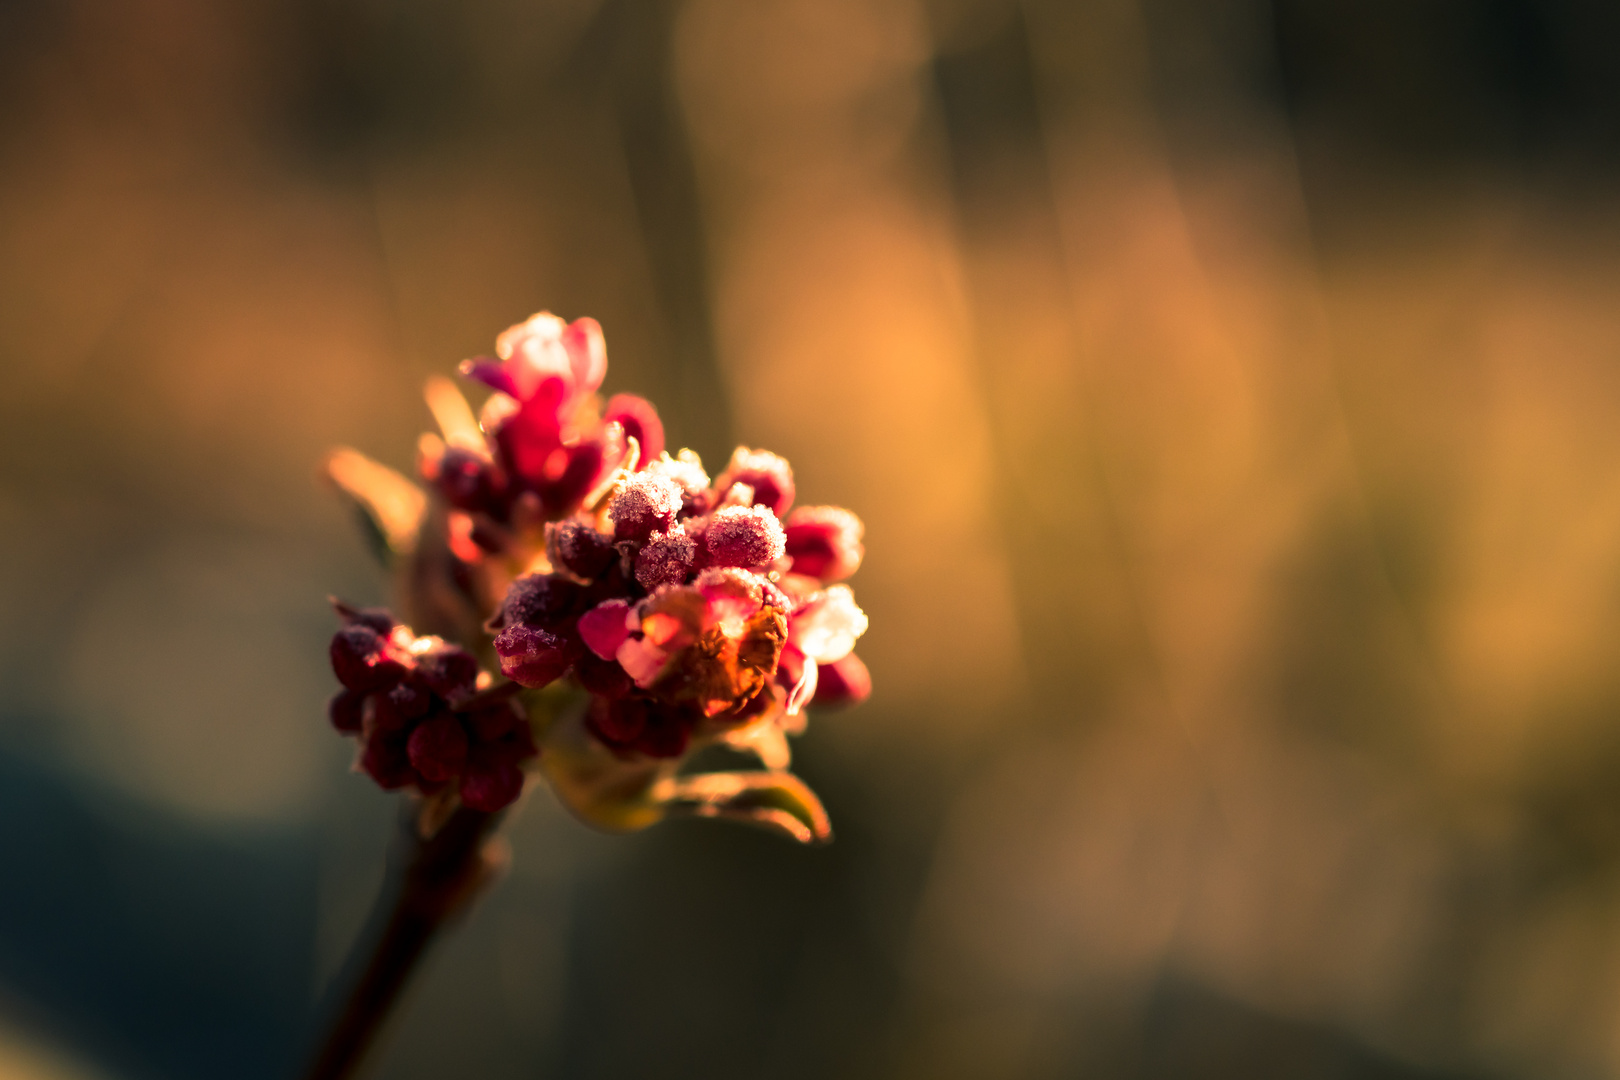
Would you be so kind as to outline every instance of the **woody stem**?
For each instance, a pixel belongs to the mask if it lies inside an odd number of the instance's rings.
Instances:
[[[407,805],[401,819],[401,831],[390,857],[391,872],[366,928],[337,979],[329,999],[336,1002],[303,1080],[342,1080],[354,1076],[399,998],[413,970],[436,934],[465,910],[504,865],[504,853],[491,836],[502,815],[460,808],[429,838],[423,839],[417,830],[415,807]]]

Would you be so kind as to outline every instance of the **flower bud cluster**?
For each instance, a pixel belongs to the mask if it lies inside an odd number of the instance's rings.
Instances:
[[[461,372],[496,391],[482,417],[483,438],[450,443],[428,436],[419,464],[422,476],[459,518],[451,536],[459,555],[471,562],[482,553],[520,554],[543,522],[566,516],[621,469],[658,457],[665,445],[662,424],[653,405],[635,395],[617,394],[602,405],[596,394],[606,371],[606,352],[599,324],[589,317],[568,323],[546,312],[508,329],[497,339],[496,356],[464,361]]]
[[[473,809],[495,811],[515,801],[523,786],[522,762],[537,753],[526,716],[506,688],[482,689],[478,663],[469,652],[433,637],[417,637],[384,609],[355,609],[337,605],[344,624],[330,645],[331,664],[344,689],[332,699],[329,711],[334,728],[359,740],[358,765],[386,790],[409,788],[430,795],[454,786],[462,802]]]
[[[795,725],[804,704],[847,704],[868,694],[871,680],[851,649],[867,624],[848,587],[831,582],[855,571],[862,557],[860,521],[845,509],[811,506],[789,513],[796,490],[788,462],[769,452],[739,448],[727,468],[712,485],[697,455],[662,456],[641,471],[622,476],[602,515],[583,513],[546,527],[550,570],[518,578],[491,624],[503,675],[532,688],[569,676],[592,695],[587,722],[592,735],[617,752],[660,757],[680,757],[695,740],[761,724]]]
[[[611,827],[637,827],[669,811],[772,823],[801,839],[827,836],[825,817],[809,790],[787,773],[787,736],[803,729],[805,707],[857,703],[871,692],[871,677],[853,649],[868,623],[845,582],[863,560],[861,521],[838,506],[795,507],[796,487],[789,463],[771,452],[740,447],[714,480],[693,452],[665,453],[663,426],[650,403],[626,394],[599,401],[607,355],[598,323],[539,314],[499,335],[495,356],[468,360],[461,371],[494,391],[478,418],[448,383],[430,387],[429,400],[444,434],[423,437],[420,465],[430,498],[381,466],[368,462],[337,482],[385,524],[392,550],[404,557],[405,601],[413,622],[455,638],[419,637],[384,611],[338,608],[345,624],[332,643],[332,663],[345,689],[332,702],[333,724],[360,741],[358,764],[385,788],[453,794],[472,809],[495,810],[512,803],[523,787],[522,763],[543,753],[542,767],[561,796],[583,817]],[[767,772],[693,779],[677,773],[681,759],[699,746],[720,740],[757,754]],[[505,683],[479,671],[477,655],[498,666]],[[520,694],[554,685],[572,688],[576,694]]]

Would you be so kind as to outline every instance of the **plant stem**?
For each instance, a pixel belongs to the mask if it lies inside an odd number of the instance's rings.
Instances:
[[[367,927],[334,985],[348,988],[325,1030],[304,1080],[344,1080],[354,1075],[396,1003],[415,966],[438,931],[466,909],[481,890],[505,865],[504,847],[490,836],[502,815],[458,808],[429,839],[420,838],[414,805],[407,805],[401,819],[401,834],[390,859],[391,873]]]

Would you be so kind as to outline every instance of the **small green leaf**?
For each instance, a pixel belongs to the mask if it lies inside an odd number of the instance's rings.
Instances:
[[[662,783],[653,793],[665,806],[668,815],[726,819],[780,832],[801,843],[827,843],[833,837],[828,816],[815,793],[795,775],[783,771],[709,773],[676,777]]]

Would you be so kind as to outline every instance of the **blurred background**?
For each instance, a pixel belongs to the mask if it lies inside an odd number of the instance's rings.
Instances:
[[[427,963],[375,1067],[378,1078],[1403,1078],[1620,1077],[1620,6],[1586,0],[2,0],[0,56],[0,1077],[283,1078],[301,1058],[316,1001],[378,890],[395,801],[346,771],[352,749],[326,727],[328,594],[385,603],[386,584],[315,468],[339,441],[406,469],[427,416],[419,386],[536,309],[602,320],[611,361],[607,387],[657,401],[672,439],[717,464],[738,440],[791,458],[803,501],[847,504],[868,522],[868,563],[855,580],[877,692],[861,710],[816,718],[797,755],[839,831],[825,850],[703,822],[612,838],[587,831],[538,790],[514,827],[515,870]]]

